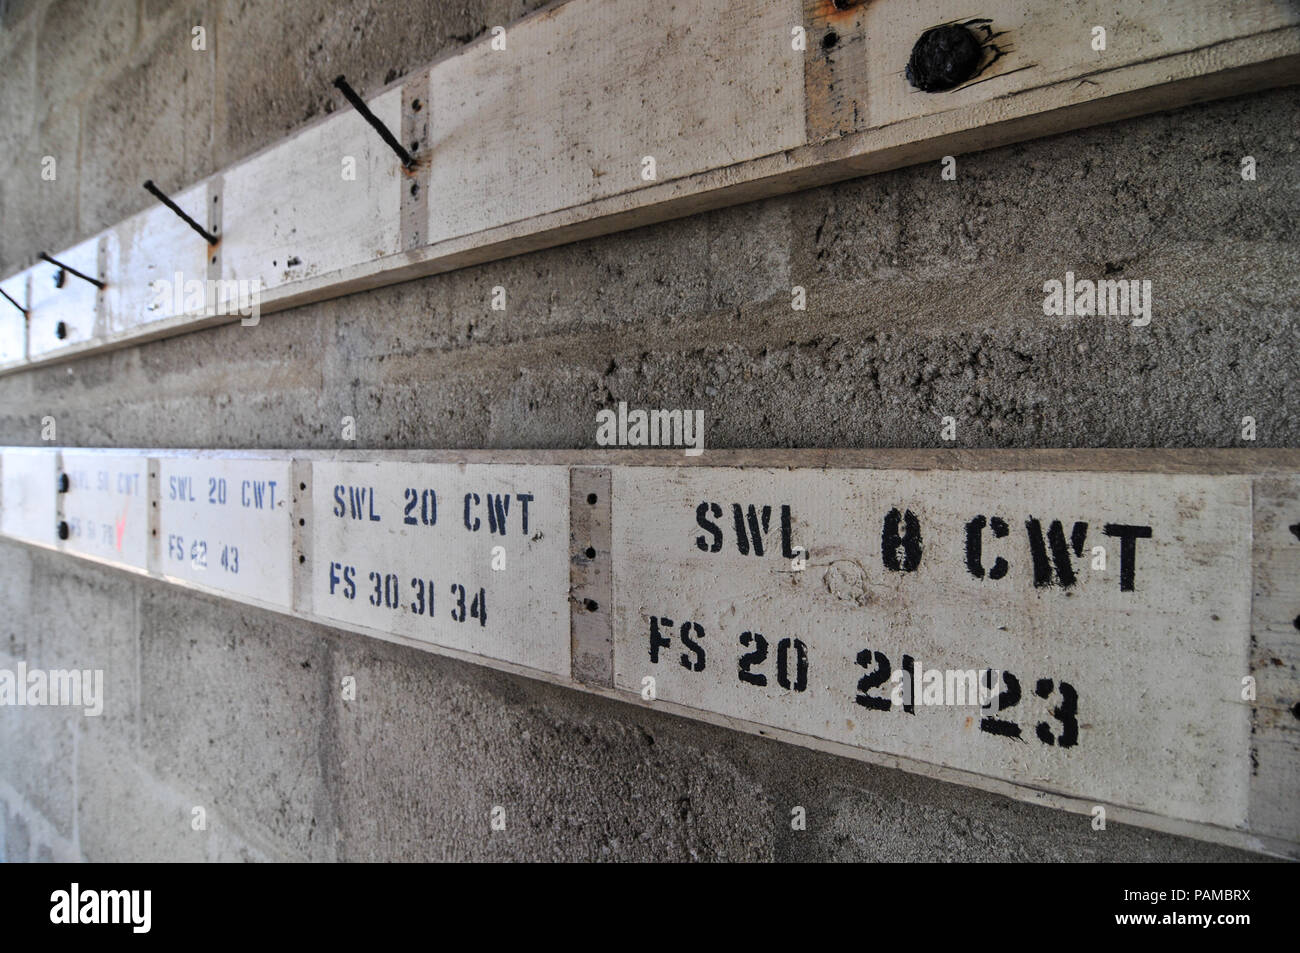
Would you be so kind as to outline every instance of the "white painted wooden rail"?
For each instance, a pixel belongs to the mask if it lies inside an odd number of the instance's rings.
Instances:
[[[0,535],[280,613],[706,721],[1082,813],[1081,825],[1101,806],[1106,818],[1300,858],[1300,451],[709,451],[699,458],[672,451],[395,452],[115,450],[8,448],[0,452]]]
[[[636,0],[570,0],[533,15],[407,77],[369,100],[369,107],[417,156],[409,173],[356,111],[348,107],[172,197],[221,239],[212,249],[168,209],[158,204],[54,256],[107,283],[102,293],[73,277],[56,290],[53,265],[41,262],[0,282],[29,315],[0,300],[0,373],[253,316],[237,314],[238,292],[258,288],[259,314],[732,204],[1211,98],[1300,81],[1300,8],[1280,0],[1131,0],[1120,7],[1106,0],[870,0],[839,10],[831,0],[699,0],[686,4],[646,4]],[[910,86],[903,72],[914,43],[927,28],[974,18],[989,21],[983,71],[953,90],[928,94]],[[1094,49],[1096,27],[1105,29],[1105,50]]]

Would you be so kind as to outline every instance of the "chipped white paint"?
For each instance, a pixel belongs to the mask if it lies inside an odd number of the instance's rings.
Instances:
[[[568,469],[543,466],[497,467],[402,463],[317,463],[313,464],[310,518],[312,537],[312,607],[317,616],[396,633],[415,639],[567,676],[570,664],[568,595]]]

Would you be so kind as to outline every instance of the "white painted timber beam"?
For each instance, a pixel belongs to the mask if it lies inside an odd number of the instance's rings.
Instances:
[[[1184,834],[1294,858],[1300,849],[1300,451],[709,451],[699,458],[672,451],[389,452],[6,449],[0,452],[0,535],[257,607],[637,704],[1083,814]]]
[[[830,0],[700,0],[687,4],[645,4],[637,0],[567,0],[418,71],[369,100],[369,108],[416,156],[410,171],[350,106],[172,197],[188,213],[219,236],[212,248],[168,209],[156,205],[55,256],[107,283],[102,294],[74,278],[54,289],[55,266],[41,262],[0,282],[28,314],[0,300],[0,373],[237,320],[248,323],[253,289],[260,314],[750,200],[1208,99],[1300,81],[1300,8],[1279,0],[1132,0],[1120,9],[1107,0],[988,0],[975,6],[950,0],[841,0],[842,11]],[[977,74],[946,91],[922,92],[904,74],[914,44],[928,28],[967,22],[982,44]],[[1095,27],[1105,28],[1105,49],[1096,49]]]

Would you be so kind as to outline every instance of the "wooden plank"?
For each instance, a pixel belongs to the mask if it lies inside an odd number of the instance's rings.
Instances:
[[[222,280],[257,281],[264,292],[311,277],[330,274],[356,262],[388,257],[400,251],[399,205],[401,188],[405,181],[392,153],[356,111],[346,110],[229,170],[224,177]],[[401,90],[390,90],[369,103],[376,115],[392,129],[400,128]]]
[[[814,473],[748,469],[727,474],[668,469],[615,472],[614,563],[639,567],[636,576],[615,575],[616,686],[637,692],[645,675],[657,678],[659,697],[744,719],[1096,801],[1229,827],[1245,825],[1249,776],[1249,708],[1235,696],[1247,667],[1250,601],[1250,480],[1246,477],[994,473],[937,475],[908,471]],[[972,695],[989,672],[1002,672],[1001,704],[981,707]],[[893,688],[905,668],[915,673],[917,697]],[[1148,536],[1120,546],[1128,525]],[[931,672],[941,680],[932,696]]]
[[[158,456],[150,466],[158,473],[158,549],[154,571],[171,580],[287,611],[292,609],[293,556],[290,497],[290,468],[289,461],[231,457],[215,454]]]
[[[58,495],[63,519],[69,526],[69,535],[60,548],[76,555],[147,572],[150,540],[150,509],[148,459],[142,455],[68,450],[61,454],[61,472],[67,476],[67,491]]]
[[[0,469],[0,532],[14,538],[50,546],[55,545],[58,519],[56,500],[57,489],[58,455],[56,451],[42,448],[4,448]]]
[[[55,479],[60,454],[72,470],[98,466],[100,460],[149,459],[149,501],[160,508],[150,575],[312,621],[677,714],[1086,815],[1103,806],[1108,819],[1300,859],[1299,748],[1300,451],[65,451],[0,449],[0,530],[58,550],[48,526],[76,509],[58,502]],[[332,564],[380,563],[381,601],[385,576],[417,578],[426,569],[471,575],[470,588],[487,590],[488,623],[416,619],[408,586],[398,605],[339,610],[327,571]],[[530,500],[530,533],[483,536],[481,513],[487,493],[517,493],[526,481]],[[240,565],[278,580],[276,593],[246,589],[204,574],[231,541],[240,548]],[[206,481],[225,477],[227,504],[243,499],[244,481],[276,479],[280,513],[210,502],[221,490]],[[976,699],[928,704],[926,671],[943,670],[945,689],[970,687],[963,674],[947,685],[947,672],[975,674]],[[902,711],[892,678],[909,656],[923,690]],[[489,542],[505,544],[508,582],[493,578]],[[981,707],[979,674],[995,669],[999,700]],[[423,524],[420,490],[438,490],[438,519]],[[366,519],[338,518],[336,486],[350,513],[353,486]],[[206,540],[207,569],[195,569],[192,545]],[[733,504],[740,504],[748,552],[741,552]],[[465,493],[479,532],[465,529]],[[651,659],[652,617],[663,642]],[[1257,699],[1241,694],[1247,677],[1255,679]],[[182,560],[168,555],[181,535]]]
[[[206,242],[170,210],[158,204],[107,231],[107,271],[105,295],[106,318],[101,340],[131,340],[156,328],[176,329],[202,318],[207,307],[205,290],[211,256]],[[210,195],[207,181],[170,196],[181,208],[205,226],[209,221]],[[77,353],[78,348],[68,348],[67,353]]]
[[[729,0],[699,0],[690,4],[646,5],[636,0],[560,4],[507,30],[507,50],[494,50],[489,38],[432,67],[429,81],[432,201],[427,235],[434,243],[633,191],[650,181],[677,180],[803,144],[802,56],[789,47],[790,26],[799,21],[793,2],[733,2]],[[653,156],[655,180],[646,180],[644,158]]]
[[[413,639],[567,676],[570,668],[568,598],[568,474],[563,468],[539,466],[459,466],[392,462],[314,462],[312,469],[312,494],[309,519],[312,536],[312,604],[314,613],[325,619],[393,632]]]
[[[490,35],[400,81],[368,102],[390,127],[416,143],[417,169],[407,173],[351,110],[340,111],[176,197],[192,214],[219,209],[223,236],[213,253],[169,211],[156,207],[107,232],[107,320],[93,338],[34,353],[20,367],[240,319],[157,302],[152,281],[211,277],[258,283],[263,313],[727,205],[1148,112],[1300,80],[1300,10],[1268,0],[1223,4],[1210,0],[1139,0],[1119,17],[1104,0],[991,0],[977,17],[954,0],[857,4],[841,11],[829,0],[712,0],[690,5],[643,5],[630,0],[571,0],[518,22],[501,37]],[[903,75],[913,43],[930,26],[972,21],[984,44],[980,73],[946,93],[919,92]],[[0,355],[16,352],[13,322],[0,326]],[[341,158],[356,153],[357,179],[341,179]],[[1107,50],[1092,49],[1092,27],[1107,27]],[[807,50],[793,49],[795,27],[804,28]],[[654,157],[655,176],[644,177],[646,156]]]
[[[32,356],[50,354],[79,343],[91,341],[96,335],[101,295],[96,286],[64,272],[61,286],[56,283],[60,268],[42,260],[30,270],[31,286],[29,325],[29,349]],[[99,256],[100,239],[96,238],[78,244],[57,256],[58,260],[87,275],[98,277],[100,269]]]

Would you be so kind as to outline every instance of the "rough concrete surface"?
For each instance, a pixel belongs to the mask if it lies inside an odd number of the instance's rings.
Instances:
[[[1259,446],[1298,446],[1300,322],[1300,99],[1291,88],[1156,115],[958,158],[958,181],[942,182],[936,163],[667,223],[266,316],[258,327],[225,326],[0,378],[0,445],[39,444],[41,417],[56,417],[59,445],[339,448],[342,416],[356,417],[358,447],[593,447],[595,411],[624,399],[632,406],[703,408],[709,447],[939,447],[942,416],[958,419],[958,447],[1242,447],[1241,418],[1256,418]],[[7,859],[427,859],[1250,860],[1248,853],[1116,824],[1099,833],[1084,818],[645,710],[217,600],[0,541],[0,663],[105,669],[108,704],[100,720],[47,708],[0,712],[0,855]],[[305,1],[0,2],[0,274],[144,208],[143,178],[174,190],[267,145],[335,104],[328,80],[343,72],[364,94],[541,4]],[[1156,312],[1146,329],[1119,318],[1044,318],[1041,286],[1068,271],[1152,280]],[[57,154],[60,177],[42,192],[39,160]],[[336,688],[344,674],[357,678],[358,700],[344,702]],[[492,286],[508,288],[509,311],[489,310]],[[808,310],[790,309],[790,286],[807,288]],[[1258,181],[1241,180],[1241,156],[1257,158]],[[808,831],[789,829],[794,805],[808,809]],[[193,26],[207,27],[208,51],[190,50]],[[491,831],[488,811],[505,806],[507,830]]]

